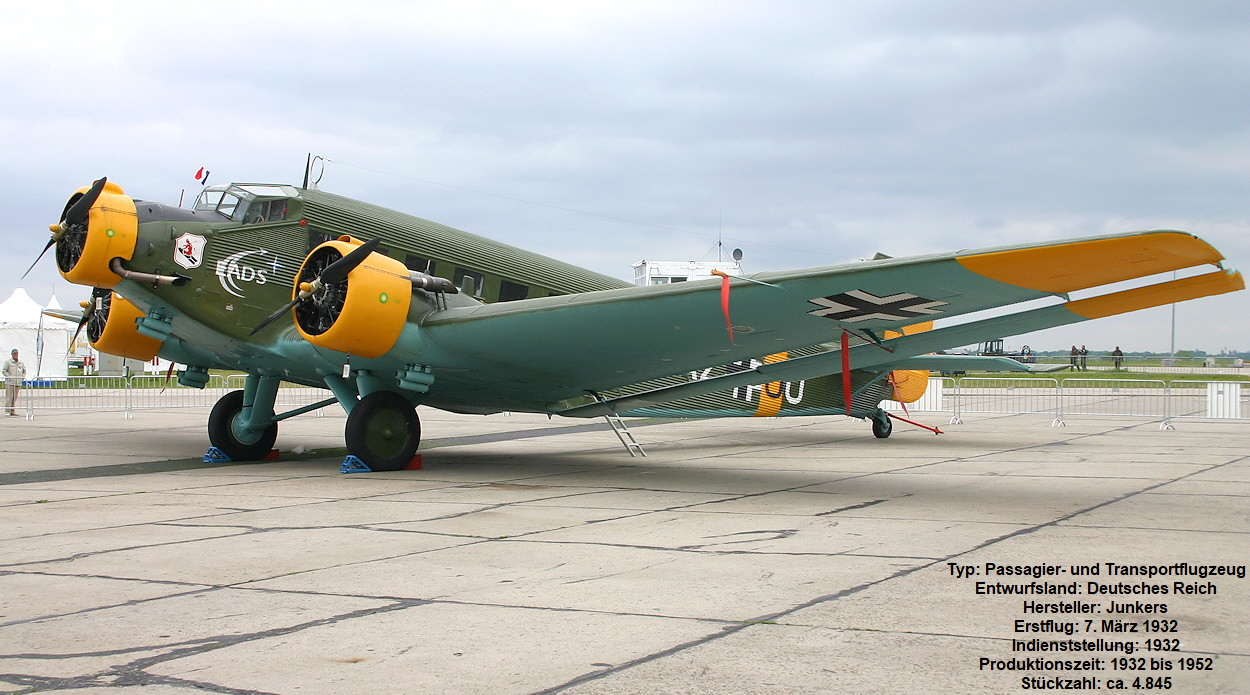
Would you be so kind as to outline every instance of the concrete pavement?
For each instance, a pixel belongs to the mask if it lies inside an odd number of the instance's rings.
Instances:
[[[866,423],[840,418],[762,419],[651,423],[633,429],[650,456],[631,459],[602,421],[554,420],[528,415],[474,417],[423,410],[423,470],[341,475],[343,415],[300,416],[281,424],[279,462],[204,466],[206,408],[121,414],[53,411],[0,423],[0,692],[128,693],[822,693],[1009,692],[1094,678],[1097,688],[1168,683],[1170,692],[1243,692],[1250,679],[1250,582],[1234,573],[1250,560],[1250,426],[1243,422],[1182,421],[1170,432],[1147,420],[1086,417],[1053,429],[1047,416],[978,416],[948,427],[941,415],[921,418],[948,431],[940,437],[899,424],[889,440],[875,440]],[[1088,613],[1026,611],[1027,604],[1098,605]],[[1165,577],[1112,576],[1110,563],[1172,573]],[[1165,604],[1167,613],[1110,613],[1126,604]],[[1177,565],[1227,567],[1235,574],[1199,577]],[[1075,597],[1045,593],[1075,584]]]

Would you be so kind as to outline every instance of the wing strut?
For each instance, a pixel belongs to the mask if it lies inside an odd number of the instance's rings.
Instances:
[[[841,375],[842,377],[842,388],[844,396],[847,417],[851,415],[852,398],[851,385],[850,357],[849,344],[849,333],[843,329],[840,339],[840,343],[842,367]]]

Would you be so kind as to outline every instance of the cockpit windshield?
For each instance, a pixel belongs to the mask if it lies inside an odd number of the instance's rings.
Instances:
[[[241,223],[260,223],[281,221],[286,218],[290,200],[298,196],[298,192],[291,186],[264,184],[231,184],[204,188],[197,197],[194,206],[196,211],[216,212],[226,218]]]

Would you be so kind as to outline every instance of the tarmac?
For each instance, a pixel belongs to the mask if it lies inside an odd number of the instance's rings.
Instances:
[[[1250,693],[1250,583],[1243,576],[1250,552],[1250,422],[1187,419],[1162,432],[1156,419],[1078,417],[1057,428],[1046,415],[981,415],[950,426],[941,414],[918,416],[946,431],[940,436],[897,423],[891,439],[875,440],[866,422],[837,417],[638,422],[631,429],[650,456],[632,459],[604,423],[527,415],[463,416],[422,409],[421,470],[342,474],[342,411],[296,417],[280,425],[277,462],[204,464],[206,408],[136,412],[50,411],[0,420],[0,692],[167,695],[197,693],[1003,693],[1077,685],[1184,693]]]

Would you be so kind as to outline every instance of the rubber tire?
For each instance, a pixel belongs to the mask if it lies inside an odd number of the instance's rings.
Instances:
[[[231,460],[238,461],[260,460],[270,453],[276,440],[278,429],[277,423],[273,423],[261,433],[257,439],[251,443],[240,441],[234,433],[233,422],[243,408],[244,392],[240,390],[228,393],[216,402],[210,413],[207,426],[210,443],[228,456]]]
[[[419,419],[415,411],[415,406],[400,394],[390,391],[377,391],[362,398],[352,410],[347,419],[345,430],[345,439],[348,450],[373,471],[394,471],[404,469],[412,460],[420,443],[421,432]]]
[[[889,437],[892,432],[892,418],[882,412],[880,412],[871,418],[872,422],[872,431],[875,437],[884,439]]]

